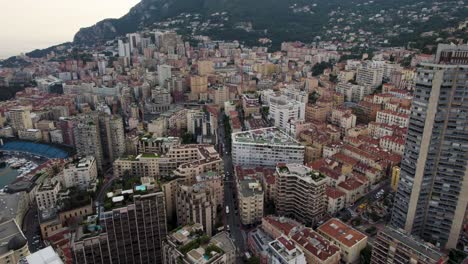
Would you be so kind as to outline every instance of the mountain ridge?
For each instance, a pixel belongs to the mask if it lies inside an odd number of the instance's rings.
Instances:
[[[102,43],[108,40],[152,26],[156,23],[169,20],[173,20],[182,14],[199,14],[203,22],[212,20],[211,14],[218,12],[227,12],[228,20],[223,21],[223,26],[199,33],[217,38],[230,40],[237,39],[242,41],[246,39],[255,40],[261,37],[273,38],[276,42],[297,40],[307,42],[313,41],[316,36],[323,36],[330,35],[326,38],[333,39],[333,32],[327,32],[340,27],[352,26],[355,31],[361,30],[377,33],[384,30],[391,31],[394,25],[402,26],[409,25],[409,32],[415,36],[427,30],[428,24],[434,25],[434,30],[440,30],[456,21],[460,21],[468,15],[467,8],[462,6],[455,14],[444,12],[438,15],[431,15],[428,21],[410,22],[407,17],[401,16],[399,12],[408,12],[411,8],[417,16],[424,7],[442,6],[435,1],[405,0],[354,0],[348,1],[334,0],[194,0],[143,0],[137,4],[125,15],[117,19],[106,19],[97,23],[93,26],[81,29],[75,36],[73,40],[75,44],[89,44]],[[253,30],[239,30],[237,25],[244,22],[251,22]],[[379,14],[386,19],[381,23],[375,23],[368,20]],[[445,4],[457,5],[457,1],[449,0],[441,0],[440,3]],[[342,12],[345,22],[335,19],[336,14]],[[185,23],[180,30],[186,30],[185,34],[189,34]],[[349,14],[358,14],[350,18],[345,18]]]

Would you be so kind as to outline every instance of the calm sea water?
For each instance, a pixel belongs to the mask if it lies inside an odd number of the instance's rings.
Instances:
[[[18,175],[18,172],[15,170],[9,167],[4,167],[6,168],[0,168],[0,189],[5,187],[7,185],[14,181]]]

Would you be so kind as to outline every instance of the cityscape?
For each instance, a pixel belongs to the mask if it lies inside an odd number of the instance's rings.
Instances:
[[[398,263],[437,264],[468,263],[468,6],[462,1],[398,1],[387,5],[381,1],[359,1],[340,5],[333,1],[325,8],[322,1],[281,1],[269,11],[273,16],[285,4],[285,13],[297,16],[285,22],[286,14],[266,26],[264,9],[255,17],[250,6],[263,5],[264,0],[254,3],[213,1],[212,5],[194,6],[181,0],[167,1],[143,0],[122,18],[102,21],[91,27],[81,29],[72,41],[0,60],[0,264],[147,264],[339,264],[377,264]],[[314,22],[325,10],[323,21]],[[297,24],[297,28],[287,29],[288,23]]]

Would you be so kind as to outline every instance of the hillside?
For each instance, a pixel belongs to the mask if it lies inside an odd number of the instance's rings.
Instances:
[[[202,34],[221,39],[237,39],[242,41],[251,42],[261,37],[267,37],[276,42],[291,40],[311,41],[319,35],[322,39],[332,39],[342,40],[362,31],[366,33],[365,38],[375,38],[379,41],[389,40],[401,34],[405,35],[405,40],[412,40],[427,30],[439,31],[444,28],[454,26],[468,17],[468,9],[462,2],[449,0],[433,1],[409,0],[355,0],[349,1],[335,0],[182,0],[143,0],[121,18],[104,20],[91,27],[83,28],[75,35],[74,42],[78,44],[88,44],[99,43],[132,32],[148,27],[152,28],[161,25],[156,23],[168,22],[185,35]],[[194,26],[193,22],[213,25],[206,27]]]

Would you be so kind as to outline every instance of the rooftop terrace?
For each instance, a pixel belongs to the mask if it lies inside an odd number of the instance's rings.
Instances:
[[[233,143],[247,143],[269,145],[290,145],[301,146],[296,140],[280,130],[275,127],[271,127],[267,128],[263,128],[254,130],[232,133]]]

